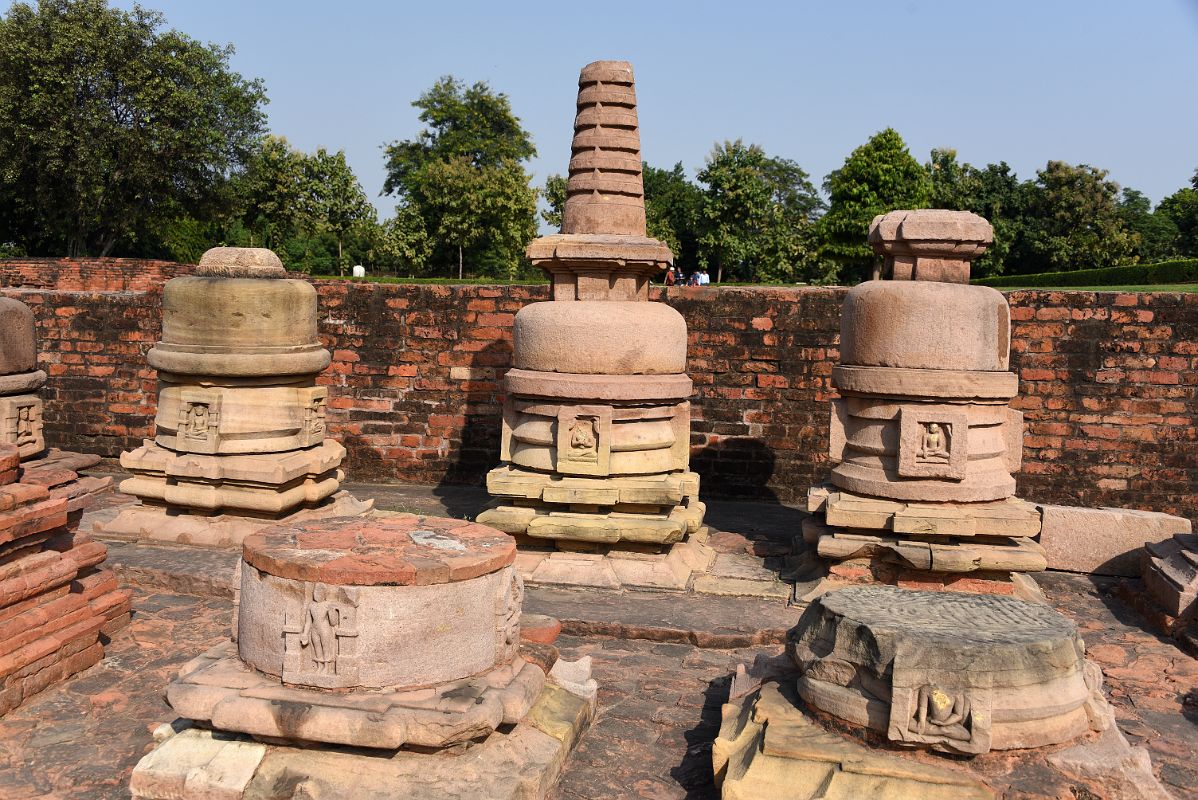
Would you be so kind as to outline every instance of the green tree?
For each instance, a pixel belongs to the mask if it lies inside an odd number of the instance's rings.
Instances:
[[[1006,256],[1023,229],[1027,190],[1004,161],[981,169],[957,161],[956,151],[950,148],[932,149],[929,163],[925,166],[930,180],[930,207],[935,208],[970,211],[986,218],[993,225],[994,241],[983,256],[972,263],[971,274],[976,277],[984,277],[1003,273]]]
[[[520,270],[524,248],[535,235],[536,191],[529,186],[527,173],[517,163],[503,162],[477,169],[465,156],[430,162],[422,171],[427,183],[422,192],[422,216],[436,225],[428,230],[438,243],[456,248],[458,279],[464,276],[464,254],[474,250],[476,268],[480,273],[514,278]]]
[[[643,162],[643,174],[648,234],[668,244],[675,255],[675,264],[685,275],[699,266],[698,253],[704,194],[702,189],[687,178],[683,165],[679,161],[670,170],[653,167]]]
[[[1118,202],[1120,188],[1116,183],[1107,179],[1107,171],[1086,165],[1073,166],[1061,161],[1049,161],[1045,169],[1037,171],[1037,180],[1029,187],[1026,214],[1022,232],[1008,259],[1008,272],[1014,274],[1072,270],[1112,266],[1126,261],[1131,256],[1133,241],[1121,217]]]
[[[548,207],[540,212],[542,221],[560,231],[562,225],[563,213],[566,198],[567,178],[559,174],[552,174],[547,177],[543,191],[543,196]]]
[[[234,190],[241,208],[241,216],[250,234],[250,245],[278,249],[286,238],[293,234],[312,205],[310,199],[309,174],[306,155],[290,145],[284,137],[269,135],[262,138],[248,160],[245,171],[235,179]]]
[[[715,270],[717,283],[726,276],[741,281],[784,281],[807,276],[813,254],[810,237],[815,217],[822,204],[806,173],[792,161],[767,156],[761,148],[736,139],[715,147],[698,175],[699,182],[706,185],[701,211],[702,231],[698,241],[698,261],[704,266]]]
[[[1198,169],[1191,181],[1192,187],[1183,188],[1161,201],[1156,212],[1170,221],[1176,228],[1178,232],[1172,249],[1178,254],[1198,258]]]
[[[1150,263],[1163,260],[1174,255],[1179,233],[1176,223],[1166,214],[1159,211],[1153,211],[1151,201],[1142,193],[1132,188],[1124,188],[1118,204],[1119,214],[1130,235],[1132,244],[1131,260],[1141,262]]]
[[[827,279],[863,279],[870,275],[876,259],[867,242],[869,224],[876,215],[898,209],[915,209],[927,207],[931,199],[932,188],[927,172],[910,154],[900,135],[894,129],[888,128],[876,134],[847,157],[843,166],[829,174],[824,181],[824,188],[830,199],[829,209],[819,222],[820,258],[826,265]]]
[[[397,196],[401,204],[418,211],[434,243],[432,262],[455,265],[462,275],[466,259],[484,271],[513,275],[521,268],[524,248],[536,232],[536,194],[524,165],[536,152],[530,137],[512,111],[507,96],[480,82],[468,87],[453,77],[442,78],[412,104],[421,109],[420,120],[427,126],[415,139],[392,142],[385,147],[387,174],[383,192]]]
[[[164,29],[163,15],[135,6],[129,12],[109,8],[104,0],[40,0],[36,7],[22,1],[12,5],[0,26],[0,161],[0,240],[12,239],[39,253],[110,254],[123,238],[140,227],[184,215],[205,218],[213,204],[225,198],[219,189],[225,178],[243,164],[263,127],[265,95],[260,81],[248,81],[228,67],[233,48],[202,44],[177,31]]]
[[[308,193],[305,214],[317,227],[335,237],[337,246],[337,267],[342,275],[345,268],[344,241],[354,229],[377,224],[377,214],[353,172],[346,162],[344,150],[331,154],[324,148],[319,148],[305,163],[305,187]]]
[[[413,277],[422,275],[432,250],[432,243],[420,214],[410,206],[401,205],[397,208],[395,216],[389,219],[379,226],[371,254],[376,263],[399,272],[404,272]]]

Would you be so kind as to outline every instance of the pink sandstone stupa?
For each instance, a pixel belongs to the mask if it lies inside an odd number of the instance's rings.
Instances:
[[[698,498],[699,478],[689,470],[691,380],[686,374],[687,328],[679,312],[664,304],[649,302],[649,282],[674,260],[668,246],[647,236],[636,98],[631,64],[619,61],[597,61],[580,72],[577,111],[561,233],[536,239],[528,248],[528,258],[552,278],[552,301],[528,305],[516,315],[514,334],[514,368],[507,373],[500,466],[488,475],[487,486],[496,503],[478,518],[531,544],[608,554],[607,560],[590,563],[596,582],[684,584],[692,568],[707,557],[701,551],[674,547],[701,530],[704,508]],[[629,547],[662,555],[657,568],[618,558]],[[532,571],[532,579],[560,571],[566,560],[549,557]]]

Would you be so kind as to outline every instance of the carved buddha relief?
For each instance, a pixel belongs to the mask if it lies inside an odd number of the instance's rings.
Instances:
[[[559,408],[557,424],[557,452],[556,471],[566,474],[604,476],[608,474],[611,448],[612,410],[610,406],[568,406]]]
[[[219,452],[220,403],[221,399],[219,392],[195,389],[182,392],[177,430],[176,445],[180,451],[207,454]]]
[[[41,401],[35,396],[27,395],[0,399],[0,414],[3,420],[3,441],[16,445],[21,448],[23,455],[38,450],[43,446],[42,433],[43,429],[42,406]]]
[[[283,681],[330,687],[352,686],[356,683],[358,670],[356,640],[358,635],[357,614],[358,599],[356,590],[316,583],[306,583],[302,608],[297,612],[288,612],[283,624],[284,650]]]
[[[310,389],[302,390],[301,401],[304,405],[303,427],[301,437],[304,446],[310,446],[320,444],[325,438],[327,431],[326,419],[327,409],[327,387],[315,387]]]
[[[968,419],[962,410],[949,406],[933,405],[901,407],[899,414],[900,425],[897,472],[900,477],[960,480],[965,478],[968,459]]]

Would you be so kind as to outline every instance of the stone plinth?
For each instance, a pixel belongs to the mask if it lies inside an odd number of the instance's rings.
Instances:
[[[551,544],[586,544],[595,548],[656,547],[663,565],[672,547],[700,529],[705,508],[698,500],[698,476],[689,471],[691,381],[685,373],[687,333],[683,317],[667,305],[648,303],[648,282],[674,260],[667,246],[646,236],[638,121],[632,68],[627,62],[601,61],[585,66],[580,74],[575,131],[561,234],[537,238],[528,248],[529,259],[552,278],[553,301],[526,306],[515,316],[513,369],[507,373],[500,466],[488,476],[488,490],[497,500],[479,519],[510,533]]]
[[[158,371],[159,392],[155,439],[121,456],[122,466],[134,475],[120,489],[142,501],[99,529],[111,538],[146,539],[213,546],[233,546],[258,529],[273,522],[365,513],[371,507],[339,491],[344,447],[326,437],[327,387],[316,386],[316,377],[330,362],[330,354],[318,343],[316,292],[308,282],[289,279],[275,254],[263,249],[215,248],[203,256],[196,275],[169,280],[163,292],[163,337],[147,355],[148,363]]]
[[[798,692],[807,704],[848,722],[878,732],[893,744],[954,753],[973,754],[1062,743],[1109,724],[1099,669],[1084,660],[1084,648],[1073,622],[1047,607],[1004,597],[910,591],[884,586],[851,587],[828,593],[812,603],[791,633],[787,649],[800,668]]]
[[[76,530],[83,509],[90,503],[93,493],[107,486],[111,479],[79,478],[75,472],[54,464],[21,466],[19,448],[11,443],[0,445],[0,715],[5,714],[39,691],[100,661],[107,638],[129,622],[131,592],[119,588],[113,571],[103,567],[108,548]]]
[[[185,665],[167,691],[167,701],[180,715],[222,732],[235,745],[216,745],[203,735],[185,732],[142,759],[130,780],[134,798],[203,798],[220,782],[223,797],[253,796],[254,780],[273,781],[283,764],[308,789],[293,796],[363,796],[457,797],[452,791],[426,791],[430,775],[450,786],[464,756],[473,766],[473,780],[497,797],[543,797],[554,781],[565,756],[593,714],[595,690],[588,660],[560,664],[551,643],[520,645],[520,619],[523,585],[514,568],[515,540],[498,530],[461,520],[395,515],[381,518],[316,521],[268,529],[244,540],[233,637]],[[546,758],[523,764],[518,776],[502,765],[510,742],[541,748]],[[335,752],[342,746],[372,749],[373,755]],[[340,775],[325,760],[345,756]],[[378,763],[397,765],[378,774]]]

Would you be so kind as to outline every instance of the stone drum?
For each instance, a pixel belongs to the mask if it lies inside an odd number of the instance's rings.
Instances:
[[[501,725],[521,721],[545,684],[545,670],[519,656],[519,625],[523,586],[514,568],[515,540],[496,530],[467,521],[400,515],[380,519],[347,518],[271,527],[244,540],[234,642],[219,645],[185,666],[168,690],[168,700],[177,713],[220,729],[264,738],[381,748],[407,746],[440,747],[488,735]]]
[[[426,519],[418,525],[412,518],[311,522],[288,529],[277,528],[249,537],[243,545],[243,565],[238,621],[238,653],[247,664],[288,684],[332,688],[423,686],[466,677],[512,661],[518,641],[520,583],[512,566],[516,547],[512,538],[491,528],[456,520]]]
[[[956,593],[911,591],[888,586],[861,586],[832,591],[811,604],[789,636],[788,651],[800,668],[799,693],[807,703],[834,716],[877,731],[898,744],[964,754],[979,754],[995,749],[1031,748],[1064,742],[1107,724],[1099,670],[1084,659],[1084,646],[1073,623],[1048,607],[1007,597]]]

